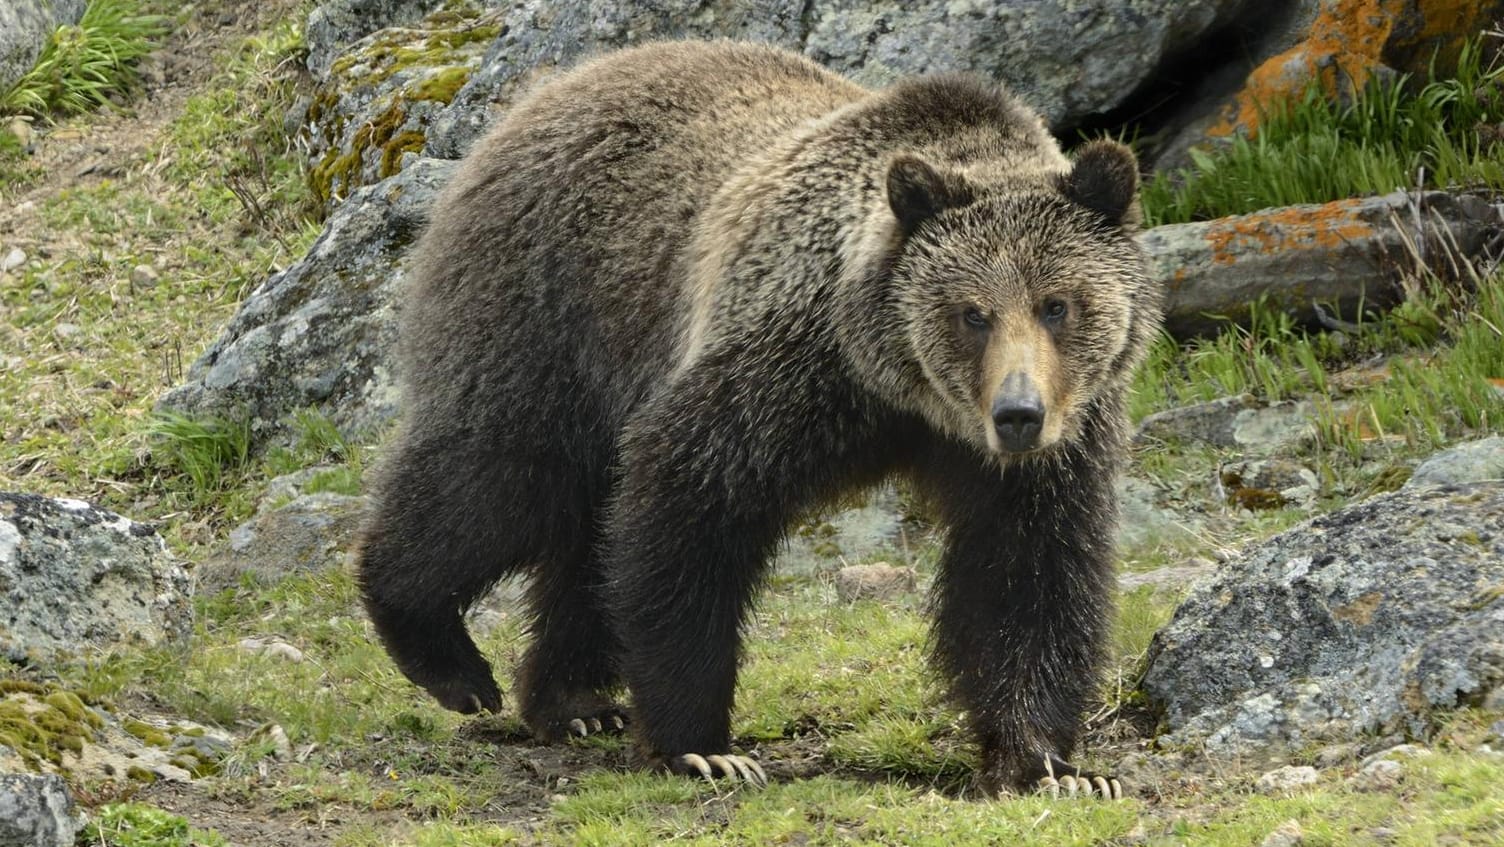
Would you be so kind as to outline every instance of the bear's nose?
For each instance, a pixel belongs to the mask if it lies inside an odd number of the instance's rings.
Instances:
[[[1014,372],[1005,378],[992,406],[992,417],[1000,442],[1005,449],[1012,452],[1023,452],[1034,448],[1038,444],[1044,420],[1045,410],[1040,394],[1029,376],[1022,372]]]

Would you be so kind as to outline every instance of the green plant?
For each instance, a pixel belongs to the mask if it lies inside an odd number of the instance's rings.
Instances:
[[[248,419],[229,420],[217,418],[198,419],[175,413],[160,413],[149,429],[154,452],[162,466],[189,479],[194,491],[201,494],[212,493],[239,479],[248,466],[250,455],[250,424]]]
[[[1334,102],[1315,86],[1291,102],[1266,104],[1256,136],[1239,136],[1213,151],[1191,150],[1191,167],[1158,175],[1144,187],[1143,202],[1148,226],[1213,218],[1275,206],[1321,202],[1424,185],[1430,187],[1477,185],[1504,188],[1504,162],[1479,129],[1504,117],[1504,63],[1485,64],[1482,40],[1465,47],[1454,75],[1418,85],[1408,77],[1376,78],[1347,104]]]
[[[132,90],[140,82],[134,67],[136,61],[153,49],[152,39],[165,32],[167,19],[161,16],[137,14],[136,3],[129,0],[92,0],[77,25],[62,25],[52,34],[33,68],[14,83],[0,98],[0,112],[18,112],[44,117],[85,112],[107,104],[111,95]]]

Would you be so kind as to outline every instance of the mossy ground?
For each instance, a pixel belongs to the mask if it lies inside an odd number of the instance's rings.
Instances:
[[[1282,821],[1298,820],[1309,844],[1495,844],[1504,838],[1504,759],[1486,748],[1499,715],[1465,711],[1440,730],[1393,790],[1362,792],[1347,782],[1355,761],[1330,763],[1317,784],[1290,795],[1260,796],[1250,786],[1265,763],[1187,759],[1144,770],[1130,800],[1114,804],[1025,797],[981,802],[968,787],[973,750],[926,669],[923,595],[841,604],[821,575],[775,577],[752,625],[735,726],[739,745],[765,760],[776,784],[756,792],[633,772],[626,743],[608,737],[552,747],[534,746],[513,717],[468,720],[443,712],[399,676],[374,639],[345,573],[200,596],[191,648],[106,655],[68,668],[37,692],[137,703],[234,730],[242,740],[216,773],[191,786],[75,785],[96,820],[86,844],[644,844],[670,840],[708,844],[1257,844]],[[0,218],[0,239],[26,238],[36,263],[1,280],[0,488],[91,498],[161,525],[173,548],[192,561],[249,512],[267,478],[316,462],[334,462],[307,489],[356,491],[369,445],[350,444],[314,415],[298,419],[299,444],[258,457],[223,450],[234,429],[153,423],[151,404],[268,271],[296,259],[313,235],[312,202],[297,156],[281,135],[282,112],[292,101],[301,1],[264,6],[216,42],[213,65],[190,77],[191,92],[161,104],[144,146],[122,148],[117,163],[61,186],[47,181],[57,171],[0,147],[0,194],[9,203],[33,202],[36,219]],[[1139,381],[1135,414],[1247,389],[1261,396],[1352,400],[1353,418],[1335,404],[1322,440],[1301,457],[1321,470],[1325,509],[1401,481],[1411,461],[1438,445],[1499,428],[1500,276],[1466,290],[1433,290],[1340,347],[1272,318],[1250,330],[1184,347],[1164,342]],[[1145,751],[1152,721],[1132,691],[1150,637],[1174,609],[1177,591],[1145,588],[1123,595],[1099,710],[1091,717],[1082,762],[1107,765]],[[1293,508],[1243,513],[1211,503],[1206,527],[1125,552],[1124,568],[1139,572],[1219,554],[1302,519]],[[1138,472],[1174,490],[1192,491],[1232,455],[1212,448],[1167,444],[1136,455]],[[504,678],[523,648],[516,611],[504,603],[481,641]],[[211,2],[174,12],[181,33],[206,30],[231,4]],[[239,647],[247,637],[284,639],[304,654],[298,663]],[[934,548],[922,545],[883,556],[932,575]],[[1343,381],[1348,370],[1376,355],[1389,363],[1383,378]],[[195,473],[192,455],[228,456],[213,474]],[[88,134],[128,116],[87,117],[73,125]],[[156,267],[161,280],[147,286],[131,281],[136,264]],[[28,736],[16,742],[45,756],[49,742]],[[166,446],[205,445],[186,458]],[[0,734],[19,727],[0,710]],[[130,725],[150,742],[154,727]]]

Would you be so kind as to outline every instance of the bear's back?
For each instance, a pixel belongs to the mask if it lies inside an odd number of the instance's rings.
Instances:
[[[555,379],[561,359],[580,362],[579,379],[631,403],[672,364],[683,316],[682,265],[697,217],[718,188],[801,126],[868,96],[870,92],[796,55],[765,46],[725,42],[663,42],[606,55],[546,82],[518,103],[495,130],[479,142],[439,201],[419,253],[404,325],[405,345],[425,375],[443,374],[449,349],[497,350],[497,366],[516,367],[522,354],[548,360]],[[452,361],[447,369],[468,374],[473,365]],[[463,334],[476,342],[455,343]]]

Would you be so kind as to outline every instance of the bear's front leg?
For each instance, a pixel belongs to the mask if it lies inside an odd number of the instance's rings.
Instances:
[[[1122,787],[1112,776],[1083,772],[1067,761],[1081,726],[1081,717],[1095,690],[1109,629],[1114,581],[1111,558],[1115,513],[1111,465],[1071,445],[1056,456],[1018,459],[1005,471],[983,465],[967,450],[938,463],[923,482],[938,504],[949,534],[932,595],[935,659],[969,717],[981,749],[980,788],[989,793],[1036,789],[1121,797]]]

